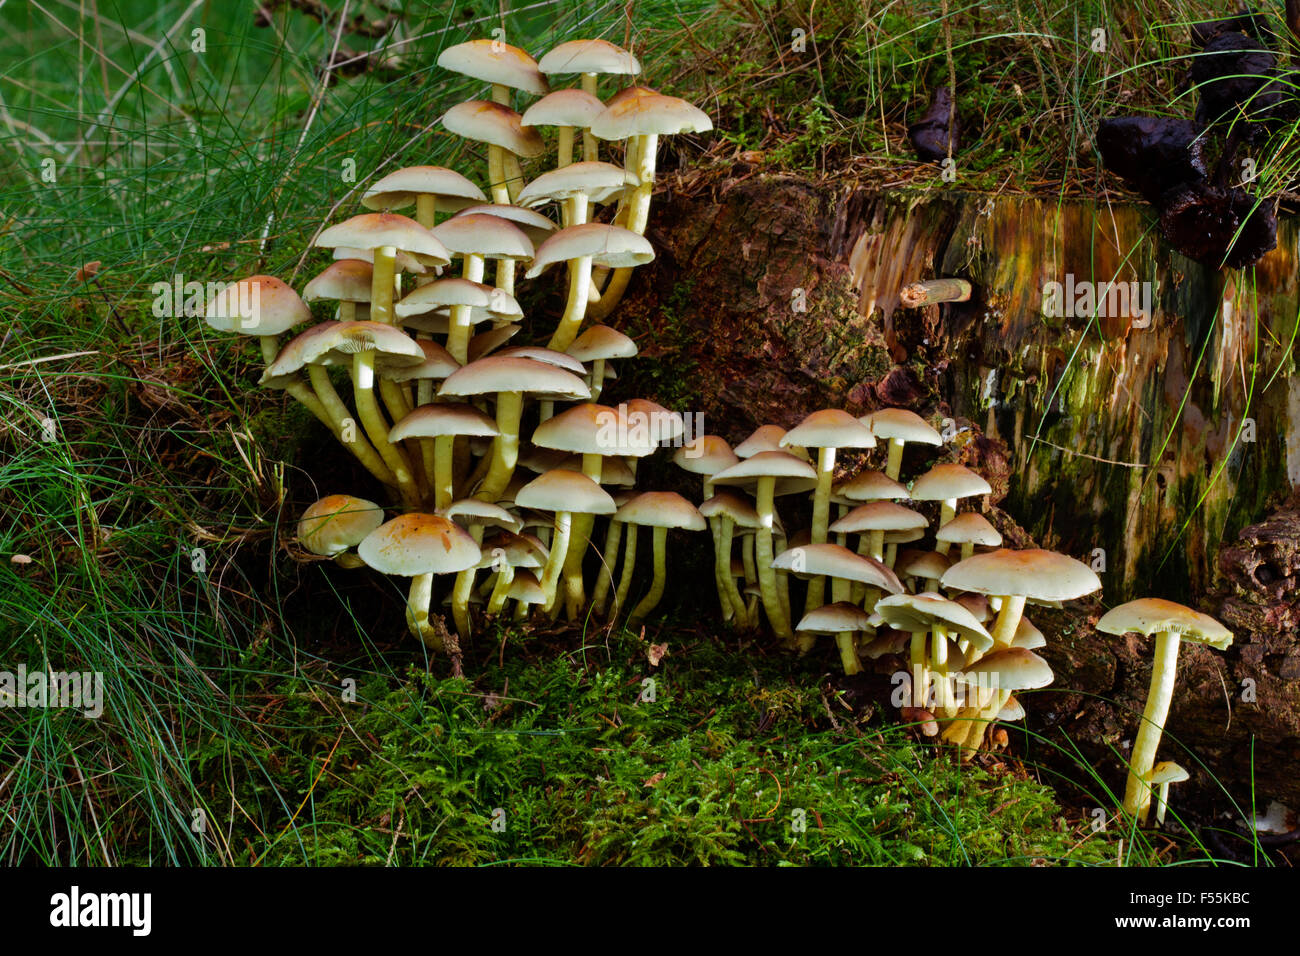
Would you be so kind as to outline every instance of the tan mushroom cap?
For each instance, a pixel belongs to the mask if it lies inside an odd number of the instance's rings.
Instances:
[[[498,355],[502,357],[518,357],[527,358],[556,366],[579,376],[586,374],[586,370],[582,363],[566,353],[539,346],[515,346],[500,351]]]
[[[340,246],[370,249],[391,246],[411,254],[422,256],[425,265],[443,266],[449,264],[451,257],[447,249],[432,232],[410,218],[392,213],[366,213],[328,227],[317,236],[314,245],[327,248]]]
[[[938,445],[942,444],[942,437],[918,415],[908,410],[899,408],[884,408],[864,416],[859,420],[869,427],[878,438],[893,439],[905,442]]]
[[[532,265],[526,273],[527,278],[534,278],[550,265],[590,256],[594,265],[610,268],[634,267],[650,263],[655,257],[653,247],[644,237],[624,228],[600,223],[587,223],[567,227],[556,232],[537,248]]]
[[[777,570],[795,571],[800,574],[826,576],[861,582],[894,593],[903,592],[903,587],[893,571],[880,562],[868,557],[861,556],[841,546],[831,543],[805,544],[789,548],[775,557],[771,566]]]
[[[459,435],[485,437],[494,437],[500,433],[494,420],[472,405],[456,403],[436,403],[417,407],[393,426],[388,436],[391,443],[411,438]]]
[[[482,213],[463,213],[446,220],[430,231],[454,256],[477,255],[487,258],[530,261],[534,255],[534,247],[523,230],[504,217]]]
[[[471,536],[451,520],[438,515],[412,512],[400,516],[382,525],[364,539],[358,547],[358,554],[364,563],[382,573],[403,576],[456,573],[476,566],[481,558],[481,549]]]
[[[350,364],[358,353],[369,351],[376,352],[375,366],[377,370],[420,364],[426,360],[425,352],[416,341],[397,328],[386,324],[367,321],[330,321],[317,325],[289,341],[263,375],[261,384],[268,384],[273,379],[291,374],[310,364],[321,365]]]
[[[700,513],[705,517],[725,516],[731,518],[739,527],[757,528],[760,524],[760,518],[754,506],[748,498],[740,494],[726,490],[719,490],[699,506]]]
[[[820,606],[805,614],[795,627],[796,631],[836,634],[846,632],[865,630],[869,627],[870,615],[863,608],[848,602],[836,602]]]
[[[713,475],[714,484],[729,484],[748,485],[763,477],[794,478],[816,481],[816,472],[808,463],[784,451],[761,451],[747,458],[742,458],[735,464]]]
[[[559,228],[556,223],[545,216],[528,209],[515,205],[489,202],[466,207],[455,215],[462,216],[483,214],[496,216],[512,223],[526,235],[534,248],[539,245]]]
[[[471,316],[507,319],[521,317],[523,313],[514,296],[496,287],[462,278],[443,278],[415,288],[393,305],[397,316],[404,318],[419,316],[434,310],[447,310],[454,306],[466,306],[471,308]]]
[[[1150,785],[1156,787],[1165,784],[1184,782],[1190,779],[1190,773],[1174,761],[1162,761],[1154,766],[1149,778]]]
[[[521,331],[521,326],[517,324],[506,324],[477,334],[470,339],[467,356],[470,361],[476,361],[494,352]]]
[[[219,331],[261,336],[276,336],[312,318],[310,310],[293,289],[277,278],[267,275],[255,275],[230,284],[207,301],[204,312],[205,323]]]
[[[605,104],[598,98],[578,88],[555,90],[534,103],[522,114],[521,123],[524,127],[533,126],[570,127],[588,129],[593,121],[605,108]]]
[[[825,409],[813,412],[804,418],[799,425],[788,431],[780,438],[779,443],[782,447],[787,446],[825,448],[874,448],[877,444],[876,438],[869,428],[848,413],[837,409]]]
[[[899,482],[889,478],[883,471],[865,470],[848,480],[840,483],[833,488],[834,494],[850,502],[862,502],[880,500],[906,500],[911,498],[907,488]]]
[[[1105,633],[1120,635],[1131,632],[1140,633],[1147,637],[1159,633],[1177,633],[1181,639],[1206,644],[1219,650],[1226,650],[1233,641],[1233,633],[1214,618],[1177,603],[1157,598],[1145,598],[1126,603],[1110,610],[1097,622],[1096,629]]]
[[[933,551],[908,550],[899,554],[894,566],[896,573],[905,577],[915,577],[938,580],[951,565],[951,558]]]
[[[925,529],[929,522],[923,515],[905,506],[884,500],[870,502],[857,507],[830,525],[828,530],[835,533],[858,533],[868,531],[905,531]]]
[[[662,528],[678,528],[693,531],[706,531],[707,523],[695,506],[681,496],[673,492],[656,492],[652,491],[639,494],[617,510],[616,520],[634,525]]]
[[[360,259],[342,259],[334,262],[304,286],[303,301],[311,302],[323,299],[327,300],[369,303],[371,296],[373,267],[371,263]]]
[[[461,367],[460,363],[442,346],[430,340],[417,340],[417,344],[424,353],[425,359],[420,364],[397,367],[388,367],[383,370],[383,377],[395,382],[402,382],[422,380],[442,380]]]
[[[518,532],[522,526],[521,520],[499,505],[473,498],[464,498],[452,502],[439,513],[445,517],[455,519],[463,526],[496,526],[512,532]]]
[[[653,401],[642,398],[632,398],[618,406],[619,413],[627,420],[629,429],[636,431],[645,430],[653,442],[671,441],[684,436],[686,425],[681,414]]]
[[[954,564],[941,578],[942,587],[998,596],[1023,596],[1036,600],[1058,601],[1073,600],[1100,589],[1102,585],[1096,574],[1086,565],[1066,555],[1039,549],[1016,550],[1000,549],[986,554],[978,554]]]
[[[440,260],[428,260],[424,257],[414,255],[398,249],[395,262],[395,271],[419,275],[425,275],[432,266],[440,265]],[[331,247],[331,257],[336,260],[359,260],[373,265],[374,249],[344,246]]]
[[[971,593],[964,593],[959,595],[954,599],[968,609],[978,621],[983,624],[994,618],[995,614],[986,595]]]
[[[876,611],[881,614],[883,621],[891,627],[911,633],[931,630],[937,625],[969,641],[981,653],[992,647],[993,638],[976,618],[961,604],[931,593],[917,594],[895,594],[881,599],[876,605]]]
[[[603,161],[580,161],[542,174],[527,184],[519,193],[518,200],[520,204],[532,206],[582,195],[597,203],[605,203],[619,196],[637,183],[636,176],[623,168]]]
[[[645,92],[616,101],[611,100],[592,124],[591,131],[595,137],[605,140],[622,140],[641,135],[673,135],[688,132],[702,132],[714,129],[712,121],[702,110],[679,98],[651,92]]]
[[[605,325],[597,324],[591,326],[575,339],[566,351],[571,356],[583,363],[594,361],[634,357],[638,351],[635,341],[623,333]]]
[[[508,598],[524,604],[539,604],[545,602],[546,596],[536,576],[528,570],[521,570],[515,574],[507,593]]]
[[[442,125],[449,131],[466,139],[499,147],[519,157],[534,158],[543,154],[545,150],[543,140],[533,127],[522,127],[520,115],[508,107],[490,101],[474,100],[453,106],[441,118]]]
[[[956,516],[936,532],[936,540],[940,542],[960,544],[971,544],[984,547],[998,547],[1002,542],[1002,535],[978,512],[965,512]]]
[[[298,525],[298,540],[310,553],[332,557],[355,546],[384,522],[383,508],[370,501],[348,495],[338,494],[323,497],[305,509]]]
[[[1022,616],[1012,639],[1011,646],[1032,650],[1045,646],[1047,642],[1042,632],[1026,617]]]
[[[538,425],[532,436],[533,445],[578,454],[592,454],[606,456],[629,456],[642,457],[655,452],[657,445],[646,431],[633,429],[617,408],[593,403],[587,403],[574,406]]]
[[[712,476],[738,463],[740,460],[725,440],[718,435],[703,435],[683,444],[675,450],[672,456],[673,463],[688,472]]]
[[[776,424],[765,424],[759,426],[743,441],[733,449],[739,458],[748,458],[761,452],[770,451],[782,451],[801,457],[805,457],[801,448],[794,448],[783,446],[781,440],[787,431]]]
[[[523,50],[495,39],[475,39],[446,48],[439,55],[436,62],[439,67],[486,82],[519,90],[536,95],[545,95],[549,89],[548,82],[533,57]]]
[[[368,188],[361,199],[362,206],[375,210],[388,210],[413,205],[421,194],[435,196],[436,212],[455,212],[470,205],[487,201],[487,197],[477,185],[456,171],[440,166],[424,165],[401,168],[383,177]]]
[[[640,63],[632,53],[610,42],[600,39],[580,39],[560,43],[541,57],[537,68],[544,74],[560,74],[583,73],[621,75],[638,75],[641,71]]]
[[[1014,696],[1008,698],[1007,702],[997,715],[997,720],[1001,722],[1015,722],[1024,719],[1026,715],[1024,708],[1016,697]]]
[[[986,480],[977,473],[958,463],[944,463],[935,466],[914,481],[911,490],[911,497],[915,500],[941,500],[990,494],[992,489]]]
[[[554,469],[543,474],[524,485],[514,496],[516,506],[539,509],[552,512],[565,512],[587,514],[612,514],[617,510],[613,498],[595,482],[580,472],[563,469]]]
[[[446,379],[437,393],[441,396],[468,396],[505,392],[517,392],[555,396],[557,400],[589,400],[590,392],[589,387],[573,374],[554,365],[525,358],[517,358],[494,355],[479,359],[464,366]]]
[[[1043,658],[1024,648],[1010,648],[991,653],[972,664],[964,666],[957,679],[964,683],[977,683],[971,677],[977,678],[981,675],[996,675],[996,688],[1002,690],[1023,690],[1040,688],[1050,684],[1054,676],[1049,665]]]
[[[504,552],[505,559],[513,568],[540,568],[545,560],[545,552],[539,551],[531,539],[516,532],[501,530],[484,540],[482,547],[485,553],[490,554],[497,551]]]

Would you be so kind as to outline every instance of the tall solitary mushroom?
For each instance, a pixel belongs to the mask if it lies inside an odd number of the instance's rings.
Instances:
[[[1145,598],[1126,603],[1111,610],[1097,622],[1097,631],[1118,635],[1134,632],[1147,636],[1157,635],[1151,680],[1140,728],[1133,746],[1122,809],[1145,825],[1151,801],[1152,771],[1175,687],[1178,651],[1182,640],[1205,644],[1218,650],[1226,650],[1233,641],[1233,633],[1213,618],[1176,603],[1156,598]]]

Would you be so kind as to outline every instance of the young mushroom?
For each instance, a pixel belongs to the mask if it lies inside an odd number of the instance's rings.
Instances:
[[[939,525],[941,529],[956,518],[957,499],[990,494],[992,489],[984,478],[962,465],[953,463],[944,463],[935,466],[928,472],[915,480],[911,490],[911,499],[921,501],[942,501]],[[935,550],[942,554],[946,554],[951,543],[939,538],[939,545]]]
[[[538,69],[548,76],[581,73],[581,92],[594,99],[598,98],[598,75],[635,76],[642,71],[635,55],[603,39],[564,41],[544,54],[538,63]],[[596,138],[590,133],[590,121],[585,124],[583,143],[583,159],[590,162],[598,159]],[[559,166],[565,165],[564,141],[562,137]],[[572,144],[570,131],[570,149]]]
[[[298,541],[305,549],[314,554],[331,558],[341,567],[352,569],[364,564],[352,550],[367,536],[384,522],[384,512],[380,506],[367,500],[347,495],[337,494],[321,498],[305,509],[298,523]]]
[[[487,198],[479,187],[458,172],[440,166],[415,166],[402,168],[386,175],[366,190],[361,199],[362,205],[369,209],[386,212],[415,205],[417,222],[426,229],[434,228],[437,213],[454,213],[474,204],[486,202]]]
[[[878,438],[887,439],[889,449],[885,473],[891,479],[897,481],[900,474],[903,450],[907,443],[918,443],[936,446],[942,445],[942,437],[919,416],[909,410],[898,408],[884,408],[862,417],[860,421],[868,426]],[[917,497],[913,488],[912,498]]]
[[[1151,801],[1151,775],[1175,687],[1178,652],[1181,641],[1186,640],[1207,645],[1221,651],[1227,649],[1233,641],[1233,634],[1215,619],[1179,604],[1158,598],[1146,598],[1129,602],[1112,609],[1097,622],[1097,631],[1117,635],[1136,632],[1148,637],[1155,634],[1156,641],[1151,681],[1140,727],[1131,754],[1123,804],[1124,812],[1135,817],[1139,824],[1145,824]]]
[[[1168,807],[1168,794],[1171,783],[1184,782],[1190,779],[1190,775],[1183,767],[1172,761],[1163,761],[1154,767],[1148,781],[1151,787],[1156,788],[1156,821],[1158,825],[1163,825]]]
[[[703,531],[707,528],[704,518],[690,502],[673,492],[644,492],[633,499],[617,511],[618,519],[628,526],[628,543],[634,542],[634,531],[637,526],[653,527],[653,551],[654,573],[650,589],[629,615],[627,626],[635,631],[658,604],[664,592],[666,579],[666,545],[668,528],[678,528],[693,531]],[[629,574],[634,561],[635,549],[629,551],[624,573]]]
[[[441,118],[442,125],[449,131],[466,139],[488,144],[488,182],[492,202],[500,204],[511,204],[523,182],[507,172],[507,164],[517,167],[517,157],[532,158],[539,156],[544,152],[544,144],[539,134],[533,128],[521,126],[521,116],[509,107],[493,102],[473,100],[453,106]],[[511,193],[512,184],[515,192]]]

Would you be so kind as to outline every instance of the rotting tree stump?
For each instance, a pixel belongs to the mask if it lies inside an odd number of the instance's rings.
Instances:
[[[1291,772],[1300,738],[1300,709],[1294,703],[1251,711],[1234,697],[1247,677],[1276,701],[1300,701],[1300,614],[1278,618],[1260,588],[1215,571],[1240,529],[1261,519],[1300,482],[1300,385],[1290,348],[1300,308],[1300,223],[1283,215],[1277,248],[1249,271],[1213,270],[1180,256],[1160,240],[1147,206],[955,193],[878,193],[750,172],[741,178],[690,176],[665,184],[647,231],[660,257],[636,276],[615,324],[637,338],[647,359],[667,351],[690,369],[691,412],[703,412],[705,428],[737,442],[762,422],[791,427],[812,409],[834,406],[860,414],[889,403],[948,418],[979,438],[960,457],[1005,459],[1006,472],[990,476],[995,503],[1036,542],[1091,562],[1104,551],[1104,604],[1152,594],[1197,605],[1237,630],[1237,642],[1227,654],[1188,648],[1180,661],[1180,688],[1168,732],[1203,757],[1239,800],[1250,795],[1245,760],[1255,736],[1257,794],[1300,806],[1300,783]],[[1052,642],[1047,655],[1069,695],[1043,694],[1030,712],[1069,734],[1103,767],[1133,736],[1146,692],[1151,649],[1142,642],[1094,634],[1091,625],[1102,603],[1034,616]],[[1151,282],[1151,311],[1120,314],[1044,315],[1044,287],[1073,282]],[[971,301],[904,310],[897,299],[906,283],[941,276],[965,277],[975,286]],[[905,473],[915,475],[928,459],[923,450],[909,452]],[[1213,800],[1208,774],[1189,766],[1202,793]],[[664,328],[667,301],[686,335]],[[1122,788],[1123,770],[1116,763],[1110,784]]]

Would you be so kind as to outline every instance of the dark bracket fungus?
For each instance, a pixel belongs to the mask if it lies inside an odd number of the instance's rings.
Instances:
[[[1213,265],[1223,264],[1233,268],[1241,268],[1255,262],[1276,247],[1278,222],[1272,200],[1258,200],[1242,189],[1199,184],[1176,192],[1166,198],[1160,219],[1161,231],[1180,252],[1197,261]]]
[[[958,152],[960,127],[955,111],[952,89],[942,85],[935,90],[930,105],[921,118],[908,129],[909,138],[920,159],[929,162],[938,162],[950,155],[949,148],[951,144],[951,154]]]
[[[1208,175],[1203,153],[1203,142],[1198,125],[1189,120],[1165,117],[1122,116],[1104,119],[1099,123],[1096,141],[1106,167],[1140,192],[1151,204],[1159,206],[1168,192],[1204,182]]]
[[[1248,124],[1239,133],[1246,141],[1254,141],[1263,135],[1264,128],[1255,124],[1273,119],[1281,108],[1284,98],[1282,84],[1277,81],[1277,58],[1257,39],[1241,32],[1229,31],[1213,37],[1193,59],[1190,75],[1199,95],[1196,115],[1197,122],[1205,126],[1238,126],[1243,120]]]

